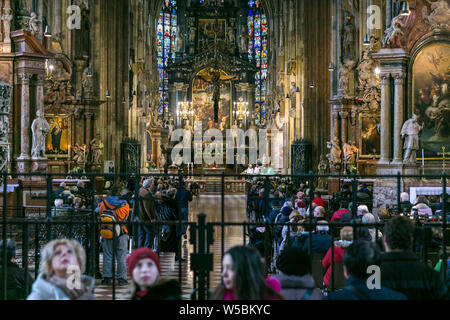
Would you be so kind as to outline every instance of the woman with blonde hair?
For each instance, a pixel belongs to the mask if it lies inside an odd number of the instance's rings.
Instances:
[[[95,300],[94,292],[94,278],[82,274],[85,272],[86,256],[85,251],[77,240],[57,239],[48,243],[41,251],[41,261],[39,271],[39,275],[32,287],[32,291],[26,300]]]

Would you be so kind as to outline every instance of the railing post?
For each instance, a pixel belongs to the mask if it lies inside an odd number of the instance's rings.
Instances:
[[[2,296],[3,300],[7,300],[7,247],[6,243],[7,239],[6,235],[7,229],[6,223],[7,221],[7,168],[3,172],[3,214],[2,225],[3,255],[2,260],[3,264],[2,271],[2,277],[3,289]]]
[[[264,217],[268,217],[269,215],[269,198],[270,184],[269,177],[267,176],[265,177],[264,186],[264,208],[263,215]]]
[[[225,195],[225,174],[223,170],[221,178],[221,259],[223,259],[224,254],[224,250],[225,244],[224,240],[225,226],[224,227],[225,219],[225,203],[224,199]]]
[[[91,219],[90,241],[90,262],[91,260],[90,269],[90,273],[95,279],[96,273],[96,267],[97,263],[96,258],[97,246],[96,233],[97,227],[96,229],[96,224],[97,218],[95,210],[96,210],[95,199],[95,183],[96,175],[92,176],[91,189],[91,216],[90,221]]]
[[[358,182],[356,178],[356,175],[353,175],[352,186],[352,216],[354,220],[357,216],[357,206],[358,208],[357,199],[357,194]]]
[[[399,170],[397,173],[397,214],[400,215],[401,205],[401,201],[400,197],[401,193],[401,174]]]
[[[445,170],[442,174],[442,178],[443,198],[443,235],[442,244],[443,252],[442,261],[441,265],[443,269],[443,275],[444,283],[446,283],[447,279],[446,275],[447,265],[447,259],[446,244],[447,222],[447,214],[446,210],[447,210],[446,205],[447,197],[446,178],[446,174]]]
[[[46,179],[47,193],[46,217],[47,227],[47,241],[50,242],[52,238],[52,227],[50,223],[51,222],[52,212],[51,213],[52,207],[53,194],[52,191],[52,179],[51,174],[48,174]]]
[[[199,226],[198,227],[198,254],[201,255],[206,254],[205,240],[206,240],[205,234],[206,230],[205,226],[206,216],[205,214],[199,214],[198,217]],[[205,286],[206,282],[205,275],[205,269],[200,266],[198,273],[199,277],[198,282],[199,287],[198,290],[198,296],[199,300],[205,300],[206,298],[206,290]]]

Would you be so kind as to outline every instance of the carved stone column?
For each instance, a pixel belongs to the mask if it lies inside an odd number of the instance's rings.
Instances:
[[[37,78],[36,97],[36,111],[39,110],[44,114],[44,86],[45,76],[43,75],[38,75]]]
[[[178,103],[181,102],[187,101],[187,97],[185,94],[185,84],[183,83],[175,83],[173,84],[173,88],[171,91],[169,88],[170,96],[170,110],[171,114],[175,117],[177,115],[178,107]],[[175,118],[175,123],[176,123],[178,127],[183,125],[183,119],[178,119],[178,116],[176,120]],[[186,91],[187,93],[187,88]]]
[[[182,86],[182,84],[175,83],[173,84],[169,84],[169,88],[168,92],[169,96],[169,111],[172,115],[176,115],[177,106],[178,98],[178,88],[181,92]],[[164,113],[164,120],[168,120],[168,118],[169,114]]]
[[[84,67],[85,69],[86,61],[83,59],[75,59],[74,64],[75,64],[76,74],[76,87],[75,89],[76,95],[75,95],[77,99],[81,99],[83,90],[82,89],[82,78]]]
[[[89,112],[86,112],[85,115],[86,125],[85,129],[85,133],[86,143],[90,151],[90,143],[92,139],[92,134],[91,136],[92,128],[92,120],[93,114]]]
[[[394,75],[395,81],[395,86],[394,109],[394,130],[393,134],[394,136],[393,163],[399,164],[402,163],[402,140],[400,136],[401,130],[404,120],[404,101],[405,103],[404,94],[404,81],[407,76],[403,73],[399,73]]]
[[[341,121],[341,129],[342,145],[347,142],[348,136],[348,121],[349,113],[345,111],[341,112],[340,111]]]
[[[20,141],[21,141],[20,150],[21,151],[20,155],[17,159],[18,163],[18,172],[23,173],[27,173],[29,170],[30,162],[30,95],[30,79],[32,75],[28,74],[18,74],[18,79],[21,83],[21,95],[20,102],[21,108],[20,112],[21,116]]]
[[[390,73],[381,74],[381,155],[379,163],[384,164],[389,163],[390,159],[390,143],[391,139],[390,134]]]
[[[242,86],[242,88],[246,88],[247,92],[247,100],[249,107],[249,111],[248,109],[250,116],[249,115],[250,120],[249,123],[254,124],[254,118],[252,118],[252,114],[254,113],[255,109],[255,85],[253,84],[249,84],[245,86]]]
[[[161,133],[161,129],[159,128],[152,128],[150,129],[152,144],[152,162],[156,164],[157,168],[161,167],[160,166],[160,153]]]

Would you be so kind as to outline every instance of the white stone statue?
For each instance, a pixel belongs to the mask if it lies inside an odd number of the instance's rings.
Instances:
[[[87,98],[91,98],[93,94],[94,90],[93,79],[92,73],[91,75],[89,71],[91,68],[90,64],[89,66],[88,65],[84,70],[82,76],[82,85],[84,92],[84,96]]]
[[[336,168],[341,162],[341,156],[342,152],[340,147],[339,144],[338,139],[335,135],[332,142],[327,142],[327,148],[330,149],[330,152],[327,156],[328,159],[330,164],[330,167],[334,167],[336,170]]]
[[[43,116],[42,112],[39,109],[36,113],[37,118],[33,122],[31,127],[32,133],[32,158],[45,158],[45,145],[46,137],[50,130],[50,126]]]
[[[247,32],[241,32],[240,37],[239,35],[239,40],[241,52],[245,53],[246,52],[248,51],[248,36]]]
[[[228,30],[228,38],[230,45],[234,46],[235,44],[235,34],[234,29],[230,27]]]
[[[29,21],[29,25],[28,29],[31,33],[33,36],[38,37],[40,36],[40,19],[39,21],[37,15],[35,12],[31,12],[31,17]]]
[[[84,164],[86,163],[87,155],[87,146],[84,144],[80,146],[77,144],[73,147],[73,151],[75,155],[73,159],[77,164]]]
[[[3,22],[4,34],[4,43],[11,43],[10,33],[11,27],[11,20],[13,19],[12,10],[11,8],[4,8],[4,14],[1,18]]]
[[[350,142],[344,144],[342,149],[343,151],[344,157],[344,161],[345,169],[346,173],[350,173],[349,171],[350,167],[354,165],[356,162],[356,153],[359,149],[354,145],[352,141],[348,141]]]
[[[160,169],[165,167],[166,163],[166,158],[164,154],[165,153],[161,153],[159,160],[159,165]]]
[[[401,130],[401,139],[405,138],[403,149],[405,150],[404,157],[403,161],[407,163],[415,163],[416,159],[416,150],[419,150],[419,132],[423,129],[423,125],[419,125],[417,121],[417,115],[413,114],[412,118],[408,119],[404,124]]]
[[[382,40],[382,46],[385,48],[393,48],[402,47],[401,38],[404,34],[403,28],[404,29],[406,25],[403,21],[404,20],[404,16],[400,15],[393,18],[390,27],[386,29]]]
[[[93,159],[92,159],[94,164],[99,164],[101,163],[102,151],[104,147],[104,145],[100,139],[100,135],[97,134],[95,138],[91,140],[90,144],[91,148],[91,152],[93,153]]]

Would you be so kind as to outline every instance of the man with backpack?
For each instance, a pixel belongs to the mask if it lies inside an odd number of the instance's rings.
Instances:
[[[102,238],[103,254],[103,276],[102,285],[111,285],[113,275],[112,270],[113,262],[113,251],[117,262],[117,267],[116,272],[119,286],[127,285],[127,271],[126,264],[128,240],[129,238],[126,223],[129,216],[130,207],[126,200],[120,200],[120,191],[121,189],[119,185],[113,185],[109,195],[105,200],[101,201],[97,209],[100,214],[100,234]]]

